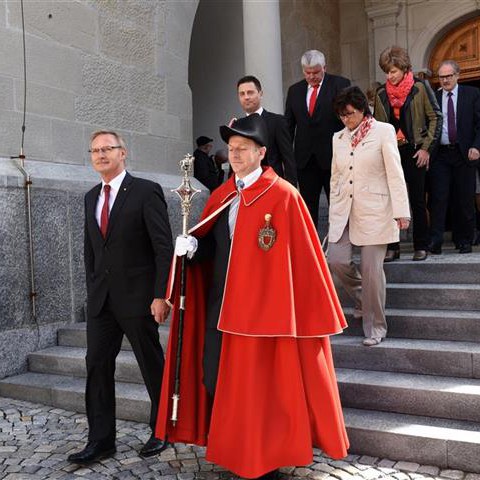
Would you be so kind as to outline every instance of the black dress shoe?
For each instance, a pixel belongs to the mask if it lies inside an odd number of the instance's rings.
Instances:
[[[473,245],[480,245],[480,231],[477,231],[477,233],[473,243]]]
[[[422,261],[426,260],[427,256],[428,255],[426,250],[415,250],[412,259],[414,261]]]
[[[440,244],[437,244],[433,243],[429,245],[428,250],[431,254],[438,255],[442,254],[442,249]]]
[[[159,454],[169,446],[168,442],[157,438],[152,434],[149,439],[141,449],[139,453],[141,457],[150,457]]]
[[[459,253],[464,254],[468,253],[472,253],[472,246],[468,244],[464,244],[459,246]]]
[[[398,250],[387,250],[384,260],[385,263],[393,262],[395,260],[400,258],[400,251]]]
[[[106,444],[103,442],[90,441],[83,450],[77,453],[69,455],[68,461],[79,464],[83,465],[91,463],[114,454],[116,450],[115,446],[111,444]]]

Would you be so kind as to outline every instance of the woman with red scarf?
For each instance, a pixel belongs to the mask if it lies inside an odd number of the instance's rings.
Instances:
[[[383,265],[387,244],[399,241],[399,230],[408,228],[410,216],[407,191],[398,150],[395,130],[391,125],[376,121],[371,115],[366,97],[358,87],[351,87],[342,91],[334,100],[334,110],[346,127],[333,136],[333,150],[330,198],[328,264],[355,303],[355,316],[363,318],[364,346],[378,345],[386,335],[387,329],[385,314],[386,283]],[[361,251],[360,271],[352,261],[352,245],[359,246]]]
[[[413,76],[410,59],[405,49],[397,46],[393,46],[385,49],[380,55],[379,64],[387,78],[386,84],[380,87],[377,91],[374,109],[374,117],[378,120],[392,124],[395,128],[402,166],[406,180],[412,214],[414,251],[413,260],[421,261],[427,259],[427,248],[429,240],[425,195],[425,178],[429,163],[430,155],[440,138],[442,125],[442,115],[433,92],[428,83]],[[390,262],[400,257],[399,242],[388,244],[385,262]]]

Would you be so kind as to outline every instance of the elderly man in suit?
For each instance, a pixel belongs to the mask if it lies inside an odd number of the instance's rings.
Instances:
[[[237,85],[237,92],[239,101],[243,109],[247,116],[253,113],[257,113],[264,119],[268,132],[268,136],[267,153],[262,161],[262,166],[270,165],[280,177],[284,178],[296,187],[297,185],[297,174],[292,145],[291,137],[284,116],[267,111],[261,104],[263,93],[260,81],[254,76],[245,76],[238,80]]]
[[[453,222],[452,231],[454,240],[460,253],[471,253],[475,226],[475,166],[480,156],[480,89],[458,84],[460,70],[459,65],[451,60],[445,60],[439,67],[438,74],[442,88],[435,93],[444,118],[440,144],[434,154],[430,167],[431,243],[429,249],[432,254],[441,254],[446,214],[450,195],[453,202]]]
[[[300,191],[311,214],[314,224],[318,223],[319,200],[322,188],[329,200],[332,151],[332,135],[343,128],[342,123],[334,113],[332,104],[335,97],[342,89],[348,87],[351,82],[347,79],[339,76],[327,74],[324,54],[316,50],[309,50],[302,56],[301,61],[304,76],[304,80],[294,84],[288,89],[285,114],[291,135],[294,140],[294,150]]]
[[[120,350],[124,333],[130,342],[137,360],[151,400],[150,426],[154,431],[164,363],[163,352],[159,342],[158,323],[163,322],[169,314],[169,308],[164,299],[170,263],[173,252],[172,237],[167,212],[167,207],[161,187],[154,182],[134,177],[125,171],[126,147],[121,135],[111,131],[99,131],[92,134],[90,151],[93,168],[101,175],[102,181],[85,195],[85,233],[84,254],[87,290],[87,356],[86,408],[89,428],[88,443],[82,451],[69,456],[69,461],[80,464],[89,463],[115,453],[115,360]],[[167,444],[152,435],[139,453],[144,456],[150,456],[161,452]]]

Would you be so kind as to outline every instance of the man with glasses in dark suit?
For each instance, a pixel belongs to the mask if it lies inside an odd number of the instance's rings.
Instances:
[[[92,134],[90,152],[93,167],[103,180],[85,195],[85,232],[84,255],[87,290],[87,356],[86,409],[89,428],[88,443],[83,450],[68,457],[71,462],[84,465],[115,453],[115,361],[121,347],[123,336],[127,336],[140,368],[151,402],[150,428],[155,427],[164,361],[163,352],[159,342],[158,325],[169,315],[169,307],[164,299],[169,268],[173,252],[172,236],[167,213],[167,207],[161,186],[153,182],[134,177],[125,170],[126,146],[120,135],[111,131],[99,131]],[[160,453],[167,446],[166,442],[156,439],[153,434],[140,451],[140,455],[147,457]]]

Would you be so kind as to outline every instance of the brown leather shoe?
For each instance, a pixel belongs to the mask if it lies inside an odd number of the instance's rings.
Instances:
[[[426,260],[426,259],[428,255],[426,250],[415,250],[412,259],[414,261],[421,261]]]
[[[398,250],[387,250],[384,260],[385,263],[393,262],[395,260],[400,258],[400,251]]]

